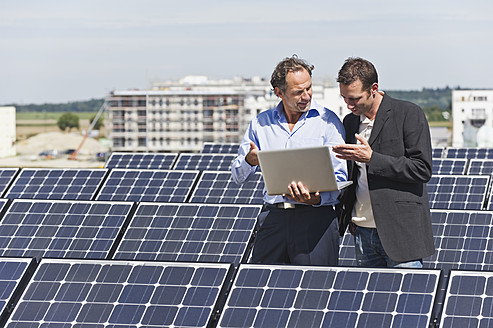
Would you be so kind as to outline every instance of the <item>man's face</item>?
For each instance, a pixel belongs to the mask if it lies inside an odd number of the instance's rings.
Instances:
[[[378,91],[378,87],[376,83],[373,84],[371,91],[363,91],[363,87],[362,83],[359,79],[349,85],[345,85],[339,82],[340,93],[347,105],[347,107],[353,114],[358,115],[369,115],[373,107],[374,101],[374,97],[373,97],[375,86]]]
[[[275,89],[276,94],[282,99],[285,111],[292,113],[302,113],[309,110],[312,96],[312,82],[309,73],[304,69],[294,72],[289,72],[286,77],[287,86],[285,92],[282,92],[277,86]]]

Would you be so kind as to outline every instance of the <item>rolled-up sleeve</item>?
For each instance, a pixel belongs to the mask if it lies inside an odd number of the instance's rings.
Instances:
[[[255,123],[252,121],[249,126],[239,147],[238,156],[233,160],[231,168],[232,177],[234,182],[238,184],[242,184],[248,180],[257,170],[257,166],[252,166],[246,162],[245,158],[250,149],[250,141],[256,142],[253,131],[252,126]]]

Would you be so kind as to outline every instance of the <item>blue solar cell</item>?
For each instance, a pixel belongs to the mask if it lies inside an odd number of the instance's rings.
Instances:
[[[361,327],[389,327],[396,322],[405,327],[429,327],[440,271],[436,270],[394,270],[358,268],[323,268],[291,266],[287,267],[277,266],[245,265],[241,264],[219,323],[218,327],[299,327]]]
[[[195,203],[248,204],[263,204],[263,189],[264,185],[261,173],[256,173],[249,182],[241,185],[236,184],[232,179],[230,172],[212,171],[204,171],[200,177],[197,186],[195,187],[191,196],[190,202]]]
[[[216,262],[231,262],[238,265],[245,256],[256,225],[256,219],[261,210],[261,206],[249,205],[239,205],[185,204],[163,204],[141,203],[138,208],[114,256],[115,259],[126,259],[172,261]]]
[[[107,172],[107,169],[22,169],[18,177],[16,178],[6,194],[6,198],[14,199],[18,198],[31,199],[55,199],[60,200],[64,199],[75,200],[92,200],[97,189],[102,182]]]
[[[434,175],[427,184],[428,194],[431,208],[438,209],[461,209],[478,210],[483,209],[489,182],[489,176],[472,176]]]
[[[452,175],[460,175],[465,174],[468,161],[467,159],[440,159],[434,158],[433,160],[432,175],[443,175],[447,174]]]
[[[449,282],[447,289],[443,311],[441,319],[440,327],[489,327],[493,321],[493,272],[461,271],[451,271]]]
[[[117,153],[112,153],[110,157],[105,164],[105,168],[109,168],[112,169],[116,168],[127,169],[157,169],[166,170],[171,169],[178,155],[177,153]]]
[[[446,149],[446,158],[456,158],[477,159],[493,159],[493,148],[489,148],[467,147],[451,147]]]
[[[71,326],[84,327],[102,326],[117,327],[160,327],[165,326],[184,327],[207,327],[218,306],[217,302],[224,284],[229,277],[230,265],[222,264],[151,263],[147,262],[93,261],[42,260],[24,294],[15,308],[5,327],[18,327],[25,325],[32,327],[46,326],[67,327]]]
[[[472,159],[469,161],[469,165],[467,174],[472,175],[491,175],[493,172],[493,160],[483,159]]]
[[[132,203],[123,203],[67,201],[18,200],[14,200],[0,224],[0,256],[87,258],[103,259],[107,257],[132,207]]]
[[[432,150],[432,155],[433,159],[438,158],[442,158],[443,154],[445,153],[445,149],[442,147],[434,147]]]
[[[174,167],[175,170],[198,170],[203,171],[207,170],[210,171],[230,171],[231,165],[236,155],[232,154],[191,154],[183,153],[179,155],[179,156]]]
[[[424,259],[424,266],[428,268],[444,269],[479,270],[493,270],[493,260],[489,254],[493,252],[493,245],[490,241],[493,237],[493,231],[491,231],[491,224],[493,217],[493,212],[480,211],[438,210],[431,210],[432,224],[436,251],[434,255],[428,258]]]
[[[11,299],[15,292],[19,287],[21,281],[26,273],[31,262],[31,259],[23,259],[5,258],[1,258],[0,261],[0,318],[5,316],[11,305],[13,303]]]
[[[201,152],[204,153],[219,153],[238,154],[239,144],[235,143],[204,143],[204,144],[203,148]]]
[[[356,266],[355,254],[354,245],[354,238],[348,230],[346,230],[346,231],[342,238],[341,238],[339,250],[339,265],[342,266]]]
[[[148,202],[184,202],[190,193],[199,172],[195,171],[157,170],[140,170],[112,169],[96,198],[99,201],[125,201]]]
[[[15,176],[19,170],[18,168],[3,168],[1,169],[0,170],[0,197],[2,197],[9,186],[14,179]]]

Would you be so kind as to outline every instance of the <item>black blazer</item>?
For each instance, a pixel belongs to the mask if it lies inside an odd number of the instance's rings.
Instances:
[[[412,103],[394,99],[385,94],[376,115],[369,142],[373,152],[371,159],[367,166],[367,174],[370,196],[375,222],[380,239],[387,254],[394,261],[403,262],[421,259],[432,255],[435,249],[434,245],[426,183],[432,176],[432,152],[430,132],[426,117],[420,107]],[[349,179],[353,181],[352,185],[344,190],[340,197],[341,201],[339,223],[342,236],[351,220],[355,199],[356,185],[359,171],[352,160],[348,164]],[[360,117],[350,113],[342,120],[346,131],[346,143],[356,143],[355,133],[359,131]]]

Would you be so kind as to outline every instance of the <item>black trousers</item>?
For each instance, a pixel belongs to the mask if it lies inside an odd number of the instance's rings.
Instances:
[[[269,205],[265,205],[258,218],[260,226],[255,239],[251,263],[274,264],[319,265],[334,266],[338,265],[339,247],[338,219],[332,206],[315,207],[311,206],[300,206],[290,209],[282,209]]]

